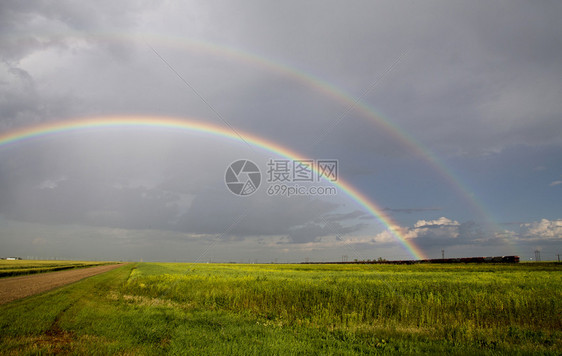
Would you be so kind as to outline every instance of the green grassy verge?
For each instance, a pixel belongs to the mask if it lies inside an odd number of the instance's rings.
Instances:
[[[466,265],[367,266],[363,265],[205,265],[140,263],[128,265],[51,292],[0,306],[0,350],[9,354],[65,353],[112,354],[350,354],[549,354],[556,355],[562,353],[562,267],[556,264]]]

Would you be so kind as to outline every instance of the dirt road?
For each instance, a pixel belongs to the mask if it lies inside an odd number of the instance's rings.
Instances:
[[[113,264],[107,265],[76,269],[30,275],[26,276],[12,277],[4,278],[0,279],[0,304],[4,304],[15,300],[43,292],[68,284],[78,281],[84,278],[109,271],[123,265],[124,264]]]

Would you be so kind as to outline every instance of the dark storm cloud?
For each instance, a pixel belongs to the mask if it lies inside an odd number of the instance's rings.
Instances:
[[[3,118],[1,125],[5,127],[9,122],[12,123],[19,118],[35,117],[38,113],[41,107],[41,103],[38,97],[34,82],[29,73],[19,68],[9,66],[4,64],[0,64],[0,71],[2,71],[2,76],[0,82],[0,117]]]
[[[314,220],[336,208],[336,204],[305,198],[285,199],[273,200],[266,196],[244,201],[224,190],[217,194],[210,191],[201,191],[196,193],[188,208],[181,207],[182,194],[157,187],[117,187],[112,180],[105,180],[99,175],[88,177],[55,177],[40,181],[34,180],[14,186],[12,181],[9,189],[4,190],[1,195],[0,213],[11,219],[50,224],[82,224],[92,226],[139,230],[144,229],[156,229],[196,234],[233,236],[239,238],[255,236],[283,235],[302,230],[301,225]],[[329,233],[347,233],[349,230],[331,229]],[[0,180],[4,183],[11,178],[3,175]]]
[[[84,50],[85,42],[90,51],[105,54],[105,63],[100,63],[98,68],[103,68],[110,62],[128,60],[133,50],[133,43],[118,41],[99,40],[96,33],[107,33],[122,31],[125,27],[133,25],[138,14],[140,3],[118,2],[104,2],[95,4],[81,4],[70,1],[53,2],[49,1],[7,1],[0,4],[0,111],[1,127],[15,127],[68,116],[77,110],[84,114],[84,105],[77,100],[77,88],[68,90],[65,86],[66,80],[73,78],[85,79],[90,69],[74,75],[69,75],[76,63],[65,64],[64,56],[74,56]],[[46,57],[41,65],[50,72],[55,68],[60,68],[54,79],[46,83],[44,72],[24,63],[42,56]]]
[[[169,228],[172,219],[179,214],[175,205],[179,198],[177,195],[157,189],[149,189],[141,187],[116,187],[113,181],[98,175],[81,176],[74,174],[67,176],[53,176],[43,179],[26,179],[17,174],[7,174],[3,172],[0,179],[4,185],[1,195],[0,212],[7,217],[17,220],[55,224],[70,224],[75,223],[88,225],[137,229],[150,228]]]
[[[234,24],[229,18],[220,24],[232,30],[222,40],[236,42],[233,37],[244,38],[246,47],[259,48],[261,53],[271,53],[273,58],[290,58],[296,67],[327,80],[358,97],[406,50],[406,55],[394,69],[363,99],[374,107],[381,109],[389,119],[413,134],[432,150],[448,155],[496,152],[510,145],[522,143],[537,144],[548,142],[558,142],[562,128],[558,118],[562,112],[558,99],[562,89],[556,73],[561,71],[561,30],[556,17],[561,5],[554,3],[532,4],[521,2],[503,6],[489,5],[485,9],[475,3],[421,4],[373,2],[361,4],[362,11],[357,12],[352,8],[336,12],[327,4],[320,6],[310,5],[315,11],[300,7],[298,12],[277,4],[278,12],[263,4],[256,4],[246,15],[248,19],[241,24]],[[347,142],[347,150],[370,150],[380,155],[406,155],[411,154],[382,130],[370,130],[361,115],[351,110],[322,143],[328,144],[334,141]],[[324,128],[333,124],[346,109],[343,105],[324,114],[316,123]],[[281,30],[273,24],[286,22],[290,17],[292,26]],[[297,121],[298,115],[288,115],[285,122]],[[275,85],[262,88],[273,93]],[[270,126],[279,131],[276,119]],[[299,41],[294,41],[294,32],[299,32]],[[255,27],[264,29],[256,34]],[[249,121],[254,115],[244,115]]]
[[[136,135],[133,139],[118,131],[101,136],[96,134],[83,134],[61,140],[39,141],[11,151],[12,155],[3,161],[0,168],[0,213],[9,219],[48,224],[79,224],[102,227],[139,230],[163,230],[189,234],[224,235],[226,239],[242,239],[249,236],[287,236],[293,229],[309,222],[322,220],[322,216],[329,214],[328,219],[351,219],[359,214],[332,214],[340,203],[306,197],[274,198],[267,196],[263,189],[250,198],[235,196],[228,191],[224,182],[224,170],[231,159],[222,157],[225,148],[221,145],[209,150],[197,145],[195,140],[184,142],[181,136]]]
[[[227,192],[207,192],[196,197],[192,203],[190,208],[182,218],[180,224],[185,231],[204,234],[224,234],[241,238],[248,236],[263,236],[286,235],[308,222],[313,221],[337,208],[337,204],[327,201],[305,197],[280,198],[274,199],[264,194],[254,195],[248,199],[242,199]]]
[[[411,93],[402,97],[410,100],[401,108],[414,110],[399,116],[419,118],[405,123],[424,138],[423,142],[433,141],[432,148],[439,150],[455,148],[460,153],[502,149],[507,146],[523,142],[533,144],[548,142],[559,142],[559,138],[551,133],[561,131],[560,123],[554,119],[562,113],[562,106],[553,98],[560,95],[562,87],[559,80],[553,74],[561,69],[562,48],[561,43],[562,28],[558,25],[554,14],[560,11],[560,4],[554,2],[535,4],[519,2],[506,7],[494,6],[483,8],[473,3],[445,7],[449,12],[448,16],[439,16],[434,25],[427,29],[427,37],[417,46],[407,61],[412,67],[403,66],[410,76]],[[423,73],[414,71],[415,67],[424,68]],[[398,76],[396,84],[404,84]]]
[[[5,62],[16,64],[25,57],[37,51],[43,51],[50,48],[61,50],[72,50],[76,43],[77,36],[83,35],[86,41],[90,41],[90,35],[96,32],[108,32],[122,30],[134,24],[141,9],[148,4],[141,2],[124,1],[120,2],[104,1],[93,4],[79,3],[72,1],[27,1],[7,1],[0,3],[0,49],[0,58]],[[111,43],[102,45],[101,50],[122,54],[126,53],[120,46]]]
[[[560,171],[555,171],[561,143],[562,49],[561,3],[554,2],[520,2],[500,3],[363,1],[346,4],[335,2],[261,2],[186,3],[118,2],[110,1],[91,3],[67,1],[4,1],[0,5],[0,133],[16,127],[63,118],[112,114],[176,115],[249,132],[315,158],[339,158],[342,176],[400,220],[415,214],[418,224],[400,222],[422,248],[500,244],[495,232],[466,217],[449,214],[449,208],[463,216],[466,206],[422,156],[415,140],[441,161],[452,158],[459,167],[466,167],[466,157],[493,157],[497,171],[486,180],[469,173],[490,170],[485,164],[473,163],[466,175],[477,194],[488,196],[500,213],[525,225],[511,235],[524,242],[554,241],[556,216],[550,211],[547,223],[509,215],[517,210],[507,197],[520,196],[509,184],[518,173],[509,167],[545,166],[540,176],[528,175],[517,187],[546,187],[549,191],[534,190],[526,194],[540,196],[528,208],[556,211]],[[227,164],[256,151],[222,144],[222,139],[187,135],[176,138],[150,136],[135,139],[128,133],[88,138],[79,135],[64,144],[27,143],[9,151],[0,148],[0,214],[15,221],[50,224],[55,229],[58,224],[88,225],[104,231],[143,236],[149,232],[181,240],[181,233],[214,236],[241,243],[249,237],[280,238],[289,245],[322,244],[327,236],[362,234],[361,243],[371,243],[381,228],[341,194],[337,199],[278,199],[257,195],[245,200],[226,192],[222,175]],[[365,103],[414,140],[410,147],[374,118],[367,118],[349,101],[329,94],[330,85]],[[520,159],[505,163],[506,153],[513,146],[532,147],[551,145],[542,161],[520,154]],[[455,219],[433,220],[426,215],[439,210]],[[494,192],[486,182],[502,182],[502,195]],[[388,243],[392,237],[379,235],[378,244]],[[280,70],[279,64],[294,68],[296,73]],[[261,160],[264,152],[254,146]],[[299,71],[317,80],[305,79]],[[219,46],[213,50],[205,42]],[[188,45],[192,40],[203,45]]]
[[[157,25],[155,32],[165,28],[162,22],[177,31],[183,23],[185,35],[252,50],[301,69],[341,87],[357,97],[381,75],[399,55],[409,49],[401,62],[364,100],[375,107],[381,106],[391,118],[434,149],[451,153],[497,149],[515,142],[556,141],[560,125],[556,118],[562,111],[558,101],[561,88],[554,74],[560,72],[560,27],[555,17],[560,5],[555,3],[514,3],[506,7],[490,5],[485,8],[473,3],[439,4],[418,4],[387,2],[367,2],[335,10],[337,4],[313,3],[302,5],[255,3],[240,14],[238,4],[226,3],[222,5],[155,7],[153,14],[143,5],[109,3],[85,6],[69,2],[4,5],[7,33],[24,33],[23,27],[36,34],[45,29],[70,29],[87,34],[101,30],[107,32],[150,31],[142,26],[146,20]],[[201,78],[204,66],[193,72],[192,53],[173,53],[153,43],[188,81],[210,98],[229,120],[242,127],[278,135],[294,144],[300,137],[289,138],[293,133],[287,128],[298,122],[304,135],[318,131],[318,125],[329,126],[346,110],[345,106],[330,106],[329,101],[314,103],[298,83],[282,83],[260,78],[250,86],[241,78],[218,77],[220,71],[208,72]],[[389,145],[388,153],[400,148],[383,131],[375,130],[364,140],[360,140],[355,122],[365,120],[352,110],[332,134],[333,139],[359,144],[364,149],[370,147],[379,154]],[[101,69],[114,59],[102,55],[113,41],[93,41],[101,62],[91,64]],[[231,89],[216,96],[219,83],[234,83]],[[134,105],[119,107],[103,96],[103,106],[124,110]],[[144,48],[120,43],[126,47],[116,52],[131,53]],[[190,19],[199,14],[199,27],[192,21],[182,21],[182,16],[171,16],[174,12]],[[148,51],[141,54],[153,56],[152,65],[165,67]],[[13,48],[17,51],[26,46],[23,41]],[[30,27],[26,27],[36,18],[44,19]],[[161,71],[162,75],[177,80],[172,74]],[[280,110],[271,104],[279,98]],[[46,45],[28,49],[29,54]],[[69,43],[66,48],[71,51],[75,44]],[[7,43],[3,53],[11,53]],[[184,99],[193,94],[186,89]],[[61,41],[72,41],[63,35]],[[298,94],[293,97],[285,97],[293,92]],[[89,68],[79,68],[83,73]]]
[[[341,86],[358,96],[403,52],[409,49],[403,60],[365,99],[372,105],[382,109],[392,120],[413,133],[433,150],[448,154],[480,153],[500,149],[511,144],[525,142],[534,144],[547,141],[559,141],[555,133],[561,130],[559,117],[562,108],[556,98],[560,96],[561,85],[555,73],[560,72],[560,42],[561,34],[556,15],[561,9],[557,3],[513,3],[508,6],[489,5],[485,9],[475,3],[435,4],[371,3],[359,15],[352,10],[335,12],[328,6],[318,6],[313,27],[306,9],[291,14],[292,26],[285,32],[276,30],[275,26],[263,26],[265,30],[253,36],[248,31],[262,23],[274,24],[285,20],[286,12],[267,12],[259,5],[253,8],[256,16],[250,16],[240,31],[261,46],[283,57],[291,54],[294,61],[306,69]],[[380,153],[388,139],[381,133],[367,131],[368,139],[360,139],[365,130],[356,129],[355,121],[365,120],[352,111],[332,134],[338,139]],[[293,41],[292,31],[299,32],[301,41]],[[347,82],[355,74],[362,73],[353,83]],[[338,119],[334,114],[325,123]],[[349,68],[359,69],[350,73]]]

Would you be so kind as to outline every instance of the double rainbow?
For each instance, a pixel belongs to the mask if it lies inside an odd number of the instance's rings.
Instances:
[[[181,37],[148,33],[102,32],[78,32],[69,30],[62,33],[55,33],[39,35],[34,34],[33,38],[46,41],[63,38],[79,41],[87,40],[120,44],[143,43],[150,45],[155,44],[185,51],[208,54],[221,58],[231,59],[278,74],[319,92],[366,118],[380,127],[390,136],[422,160],[443,178],[481,218],[495,225],[494,221],[490,220],[492,216],[462,180],[455,174],[434,154],[404,130],[390,120],[379,114],[371,107],[339,87],[317,76],[311,74],[296,67],[248,50],[221,44]],[[24,40],[24,35],[0,34],[0,37],[12,41]]]

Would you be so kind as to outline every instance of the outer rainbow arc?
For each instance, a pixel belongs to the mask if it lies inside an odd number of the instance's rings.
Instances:
[[[397,125],[376,112],[373,108],[360,100],[355,99],[352,95],[329,82],[289,65],[279,62],[258,54],[223,45],[183,38],[179,38],[168,36],[144,35],[143,38],[153,39],[158,42],[166,43],[174,47],[191,48],[195,50],[200,50],[220,56],[224,56],[236,58],[244,62],[248,62],[291,78],[305,86],[312,88],[356,111],[366,118],[380,126],[395,139],[425,161],[448,182],[479,215],[486,219],[491,219],[491,214],[476,199],[458,177],[439,160],[435,154],[421,144],[411,135]],[[131,36],[121,35],[115,36],[124,40],[131,40]]]
[[[167,117],[145,116],[105,116],[94,118],[86,118],[53,122],[21,128],[0,134],[0,147],[11,143],[15,143],[20,141],[54,134],[91,128],[134,127],[168,128],[207,133],[241,142],[240,136],[220,126],[197,121]],[[425,254],[410,240],[405,238],[398,229],[399,225],[390,218],[379,205],[369,199],[353,186],[340,178],[335,182],[331,182],[385,225],[390,232],[415,259],[426,259]],[[302,155],[278,144],[269,140],[244,132],[240,132],[241,136],[249,143],[276,154],[293,160],[306,159]]]

